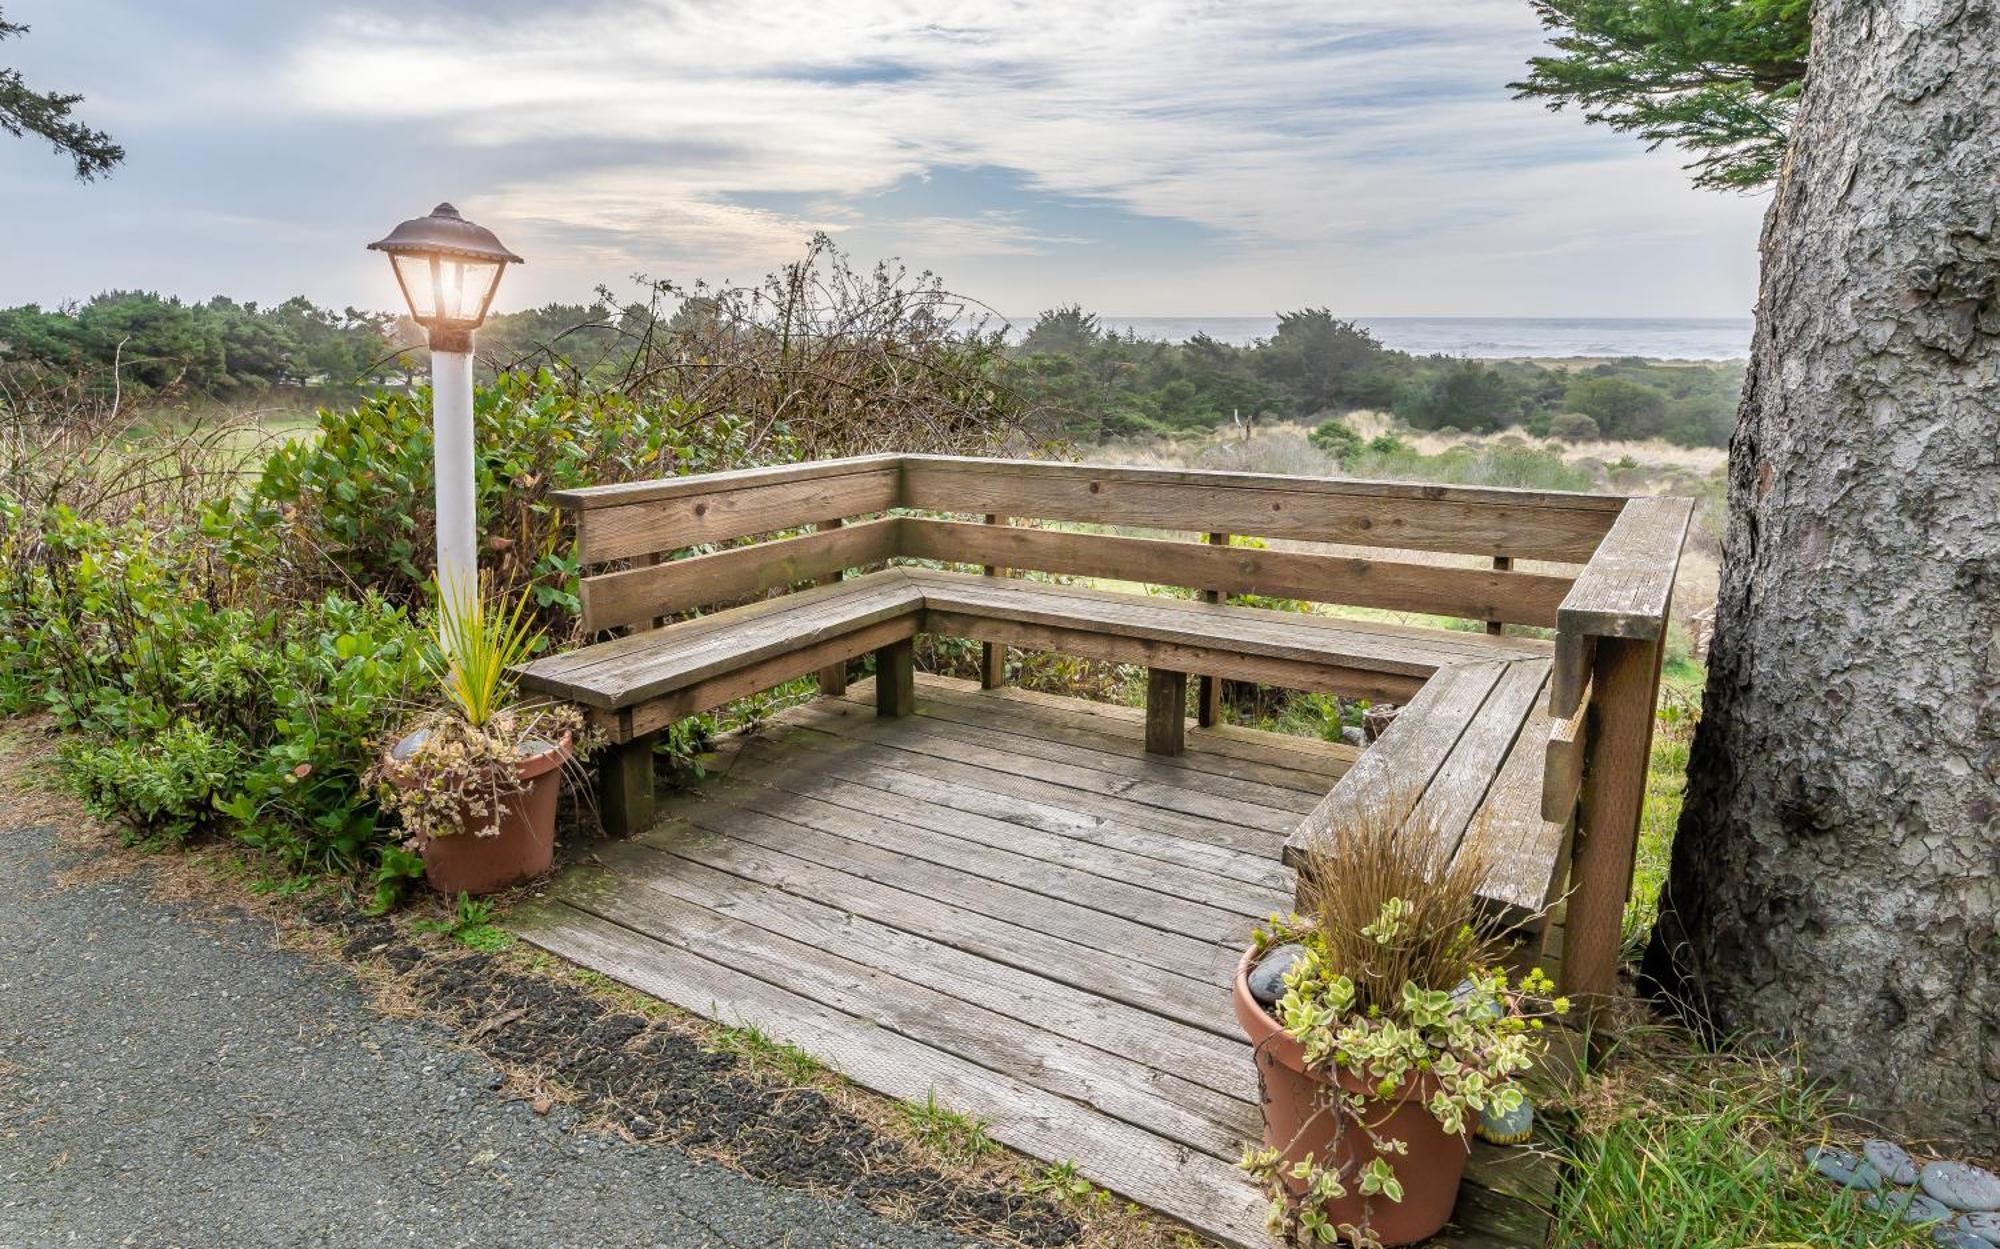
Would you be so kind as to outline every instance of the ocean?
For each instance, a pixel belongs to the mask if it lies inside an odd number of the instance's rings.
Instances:
[[[1435,354],[1483,358],[1554,357],[1638,357],[1701,360],[1743,359],[1748,357],[1753,323],[1749,318],[1375,317],[1352,317],[1387,347],[1422,355]],[[1140,337],[1180,341],[1201,332],[1226,343],[1244,345],[1275,332],[1277,317],[1100,317],[1101,324],[1122,333],[1128,330]],[[1030,317],[1014,321],[1023,330],[1034,321]]]

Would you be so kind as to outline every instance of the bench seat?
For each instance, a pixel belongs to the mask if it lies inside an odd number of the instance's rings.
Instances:
[[[919,631],[999,641],[1123,662],[1391,701],[1408,700],[1440,668],[1482,660],[1548,658],[1549,642],[1156,596],[912,568],[892,568],[538,659],[518,671],[524,689],[581,704],[615,741],[658,728],[658,714],[630,714],[662,699],[672,699],[677,719],[740,697],[721,693],[733,673],[786,671],[770,684],[816,671],[837,651],[860,654]],[[702,707],[677,694],[700,688],[716,698]]]
[[[1548,690],[1553,648],[1545,641],[898,566],[539,659],[519,671],[524,688],[580,704],[611,740],[625,743],[747,694],[926,632],[1059,651],[1118,662],[1404,703],[1403,712],[1286,842],[1285,861],[1299,867],[1310,840],[1327,832],[1345,805],[1362,801],[1393,803],[1393,819],[1432,826],[1456,848],[1477,847],[1493,864],[1487,899],[1514,924],[1532,929],[1561,881],[1569,823],[1542,818],[1542,749],[1549,736]]]
[[[1508,926],[1538,932],[1546,912],[1562,885],[1572,825],[1568,819],[1548,819],[1542,811],[1544,751],[1552,724],[1546,700],[1553,662],[1546,658],[1462,663],[1440,669],[1289,837],[1283,850],[1286,864],[1303,869],[1313,843],[1337,844],[1336,828],[1346,814],[1366,809],[1370,817],[1397,820],[1406,831],[1440,837],[1448,853],[1476,852],[1489,867],[1481,895]]]

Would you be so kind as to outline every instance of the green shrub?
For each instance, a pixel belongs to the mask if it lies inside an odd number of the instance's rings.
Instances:
[[[568,382],[545,369],[531,374],[506,373],[474,391],[475,473],[481,570],[501,594],[531,586],[544,620],[559,636],[578,607],[570,532],[549,494],[563,489],[715,470],[749,461],[744,424],[725,416],[706,416],[678,400],[641,402],[618,390]],[[254,540],[275,534],[302,568],[323,567],[324,584],[364,585],[403,605],[422,603],[435,561],[430,394],[427,389],[407,394],[379,393],[351,407],[320,409],[317,438],[296,440],[271,455],[249,496],[231,507],[231,519]],[[791,458],[783,442],[757,449],[764,457]]]
[[[216,805],[234,783],[243,755],[237,743],[192,720],[182,719],[149,736],[109,738],[79,736],[66,739],[59,750],[72,786],[95,812],[122,820],[132,840],[180,842],[190,839],[217,819]]]
[[[1339,461],[1343,462],[1362,448],[1362,438],[1340,418],[1333,418],[1322,422],[1313,429],[1308,438],[1311,445]]]
[[[270,601],[195,527],[155,530],[138,519],[111,526],[58,510],[0,566],[0,684],[11,711],[45,709],[66,732],[60,751],[68,780],[100,814],[123,821],[140,838],[173,841],[222,832],[269,850],[291,865],[359,870],[374,866],[388,833],[361,781],[386,721],[419,690],[422,634],[401,610],[376,597]]]
[[[1547,436],[1569,442],[1597,441],[1602,437],[1598,422],[1591,416],[1580,412],[1564,412],[1555,414],[1548,419],[1546,429]]]

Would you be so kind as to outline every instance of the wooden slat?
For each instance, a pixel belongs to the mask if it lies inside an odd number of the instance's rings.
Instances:
[[[885,519],[688,558],[582,578],[580,586],[584,632],[589,633],[752,597],[888,559],[895,554],[897,520]]]
[[[808,826],[916,860],[959,870],[1204,942],[1232,942],[1247,933],[1246,923],[1269,915],[1275,890],[1258,890],[1217,877],[1202,882],[1205,887],[1229,891],[1237,905],[1224,908],[1199,899],[1169,894],[1143,876],[1117,875],[1115,865],[1138,860],[1084,841],[1046,833],[1032,840],[1016,825],[1010,844],[979,835],[963,836],[956,827],[937,831],[920,824],[919,803],[878,801],[863,806],[849,805],[853,794],[876,796],[862,787],[802,785],[785,779],[785,765],[805,767],[810,781],[813,763],[800,764],[795,741],[781,749],[760,748],[762,767],[705,789],[713,801]],[[1262,905],[1245,904],[1254,896]]]
[[[1109,830],[1145,832],[1186,844],[1221,848],[1229,853],[1195,859],[1182,855],[1180,862],[1262,885],[1273,882],[1282,825],[1256,829],[1150,805],[1094,789],[1068,786],[1040,775],[1022,775],[1001,767],[967,763],[938,754],[894,748],[894,736],[880,736],[881,744],[891,747],[887,753],[849,755],[855,762],[850,770],[836,759],[823,765],[847,778],[882,787],[894,783],[883,771],[929,778],[932,784],[904,788],[940,805],[988,814],[1066,835],[1098,840]],[[865,740],[875,735],[858,725],[852,732]],[[807,740],[800,748],[818,750],[822,744]]]
[[[1022,622],[1005,616],[928,609],[924,614],[924,631],[938,634],[1001,641],[1021,649],[1050,651],[1111,662],[1207,671],[1226,677],[1291,689],[1339,693],[1345,696],[1400,702],[1421,688],[1423,676],[1386,673],[1375,669],[1327,661],[1312,662],[1250,654],[1215,646],[1169,642],[1104,632],[1096,621],[1088,628],[1068,628]]]
[[[1406,835],[1422,831],[1440,838],[1455,853],[1505,761],[1542,694],[1548,675],[1547,663],[1526,661],[1509,664],[1478,711],[1474,714],[1405,821]]]
[[[678,817],[703,832],[777,851],[897,890],[959,907],[971,913],[1018,924],[1071,943],[1131,959],[1156,971],[1209,984],[1227,959],[1227,952],[1210,940],[1191,937],[948,866],[911,858],[875,846],[855,823],[834,818],[825,806],[799,809],[792,817],[773,816],[745,807],[710,800],[675,806]],[[671,822],[663,821],[636,840],[671,850],[674,836]],[[821,827],[821,823],[845,827],[852,837]]]
[[[526,687],[599,707],[625,707],[715,675],[900,616],[912,615],[922,604],[921,594],[894,571],[813,589],[600,644],[528,664],[520,670]]]
[[[1572,817],[1583,777],[1586,723],[1590,702],[1590,686],[1587,680],[1569,715],[1561,720],[1551,716],[1544,748],[1544,762],[1540,809],[1546,819],[1566,822]]]
[[[913,456],[904,458],[903,507],[955,513],[997,513],[1019,517],[1195,532],[1211,531],[1364,545],[1574,562],[1587,561],[1615,517],[1622,499],[1546,492],[1162,469]]]
[[[1265,898],[1291,888],[1291,873],[1273,858],[1189,839],[987,789],[945,782],[910,759],[828,751],[817,744],[801,743],[794,748],[823,754],[810,779],[756,769],[750,777],[771,788],[836,799],[853,809],[874,811],[955,836],[1002,846],[1041,844],[1037,835],[1062,837],[1079,844],[1068,851],[1049,850],[1043,857],[1053,862],[1103,867],[1119,860],[1092,853],[1091,847],[1120,852],[1144,863],[1144,872],[1155,882],[1189,882],[1183,895],[1251,914],[1244,898]]]
[[[1303,774],[1275,768],[1261,775],[1258,766],[1220,758],[1211,768],[1182,766],[1199,749],[1200,735],[1190,734],[1188,753],[1168,759],[1152,758],[1118,747],[1116,741],[1046,716],[1036,717],[994,699],[974,695],[969,707],[938,688],[942,679],[924,673],[918,679],[917,715],[925,722],[927,743],[945,739],[984,749],[989,755],[1018,760],[1037,759],[1095,773],[1087,782],[1094,787],[1126,796],[1148,795],[1147,800],[1217,818],[1251,819],[1269,828],[1271,821],[1307,813],[1332,782],[1295,783]],[[863,706],[872,705],[873,689],[858,681],[846,698]]]
[[[801,1046],[857,1082],[892,1096],[920,1102],[933,1095],[943,1104],[988,1120],[993,1138],[1041,1158],[1073,1158],[1085,1177],[1239,1246],[1265,1246],[1271,1242],[1263,1230],[1264,1202],[1255,1187],[1243,1183],[1230,1164],[1089,1111],[1078,1104],[754,978],[726,965],[683,955],[626,929],[570,907],[552,907],[532,919],[528,934],[535,943],[590,965],[608,968],[620,980],[684,1008],[739,1024],[754,1024],[780,1041]]]
[[[844,910],[1110,999],[1168,1017],[1223,1038],[1241,1039],[1226,998],[1212,982],[1166,971],[1032,928],[1011,917],[989,916],[808,859],[782,847],[775,849],[736,837],[704,833],[681,819],[658,824],[652,838],[630,843],[666,857],[700,863],[801,897],[836,900]]]
[[[1560,628],[1564,631],[1603,637],[1651,639],[1664,635],[1669,601],[1694,502],[1687,498],[1650,497],[1630,499],[1560,607]]]
[[[793,772],[769,756],[736,763],[729,775],[782,794],[823,801],[846,811],[870,813],[904,825],[1165,894],[1229,913],[1236,920],[1265,918],[1289,898],[1291,874],[1274,860],[1243,859],[1241,872],[1217,871],[1215,866],[1239,867],[1231,853],[1203,843],[1190,843],[1142,830],[1085,836],[1052,821],[1037,819],[1030,803],[1014,819],[986,813],[978,799],[967,800],[922,774],[898,772],[875,756],[836,752],[793,738],[786,749],[811,751],[816,757]],[[1215,935],[1207,912],[1189,912],[1201,925],[1201,935]],[[784,817],[777,805],[762,801],[756,808]],[[951,853],[952,847],[931,842],[934,853]],[[733,790],[724,797],[738,801]]]
[[[608,890],[635,886],[671,895],[901,978],[919,971],[926,985],[973,1005],[1001,1012],[1051,1033],[1121,1055],[1142,1057],[1145,1063],[1238,1101],[1236,1113],[1253,1123],[1258,1090],[1249,1048],[1144,1009],[1135,1008],[959,949],[947,943],[869,919],[834,905],[790,893],[683,858],[642,851],[611,855],[620,874],[614,880],[567,877],[552,891],[560,898],[589,888],[581,904],[587,909]]]
[[[1346,556],[1017,527],[1002,528],[905,516],[900,521],[899,551],[906,557],[971,564],[996,563],[1054,573],[1198,588],[1211,593],[1251,594],[1548,627],[1553,627],[1571,578],[1449,567]]]
[[[931,717],[927,700],[918,702],[919,724],[876,726],[860,709],[873,704],[871,697],[833,705],[819,704],[794,709],[783,716],[784,722],[860,740],[876,741],[893,748],[1015,773],[1027,773],[1089,792],[1113,795],[1157,807],[1261,831],[1277,827],[1312,807],[1303,794],[1224,776],[1192,773],[1172,768],[1167,759],[1142,754],[1126,755],[1014,735],[999,725],[970,726]]]
[[[1383,670],[1422,675],[1445,663],[1516,656],[1541,658],[1550,654],[1550,643],[1532,638],[1488,637],[1483,634],[1317,613],[1208,603],[1183,598],[1017,580],[994,580],[924,568],[909,568],[905,574],[924,592],[928,609],[996,614],[1012,619],[1059,626],[1087,622],[1090,627],[1131,636],[1181,642],[1195,636],[1224,639],[1243,651],[1315,662],[1331,650],[1344,658],[1366,659]]]
[[[582,876],[562,895],[565,902],[701,959],[751,971],[757,979],[1022,1082],[1094,1108],[1111,1121],[1122,1122],[1228,1162],[1240,1156],[1246,1130],[1253,1123],[1247,1103],[1058,1034],[1024,1025],[1013,1012],[1001,1013],[954,997],[927,983],[928,969],[918,965],[893,974],[820,946],[749,923],[729,911],[748,886],[711,893],[688,888],[684,880],[653,881],[666,887],[629,889],[600,874],[596,881]]]
[[[1211,752],[1215,758],[1281,766],[1306,774],[1303,787],[1323,792],[1342,775],[1359,755],[1360,749],[1340,743],[1294,737],[1235,726],[1218,726],[1195,735],[1196,747],[1176,762],[1185,763],[1199,751]],[[1144,714],[1135,708],[1030,689],[1011,688],[995,692],[996,698],[1029,706],[1037,713],[1049,713],[1068,722],[1123,739],[1142,740]]]
[[[1480,895],[1498,907],[1504,922],[1513,927],[1535,928],[1560,887],[1568,861],[1567,844],[1572,823],[1566,814],[1562,819],[1547,819],[1540,808],[1542,749],[1552,724],[1545,702],[1538,702],[1529,715],[1466,835],[1470,850],[1491,865]]]
[[[1366,808],[1373,818],[1402,821],[1417,802],[1509,665],[1499,662],[1452,666],[1443,670],[1425,686],[1286,841],[1284,861],[1297,869],[1305,863],[1308,849],[1329,836],[1337,822],[1351,812]]]
[[[727,493],[744,488],[796,483],[874,470],[897,470],[903,457],[888,453],[765,466],[579,488],[551,492],[550,499],[564,509],[578,512],[598,510],[642,502],[678,499],[711,494]]]
[[[577,510],[577,557],[582,566],[806,526],[836,516],[846,518],[893,509],[898,502],[899,472],[895,465],[871,460],[852,463],[845,471],[784,472],[752,469],[734,484],[718,485],[728,474],[686,479],[682,491],[631,492],[629,496],[594,495]],[[646,486],[670,486],[679,483],[639,483]],[[827,465],[799,466],[823,470]]]
[[[830,664],[855,658],[914,637],[918,622],[913,616],[902,615],[810,645],[771,656],[765,660],[680,688],[637,705],[620,714],[619,734],[634,735],[654,732],[676,722],[817,671]]]

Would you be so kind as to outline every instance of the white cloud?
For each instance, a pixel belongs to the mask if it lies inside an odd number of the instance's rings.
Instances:
[[[798,253],[805,234],[822,229],[864,240],[870,253],[899,252],[996,304],[1018,310],[1075,297],[1115,313],[1243,312],[1322,301],[1350,312],[1728,312],[1748,303],[1758,203],[1689,190],[1674,158],[1509,97],[1505,88],[1542,39],[1524,0],[1190,0],[1005,0],[952,8],[916,0],[648,0],[447,6],[415,0],[331,0],[312,16],[293,10],[271,48],[228,73],[222,45],[203,50],[210,71],[160,106],[191,131],[283,122],[295,133],[384,136],[383,162],[415,162],[448,145],[448,168],[410,171],[464,189],[465,205],[533,260],[510,294],[549,298],[632,272],[744,279]],[[918,188],[928,173],[1000,169],[993,198]],[[1182,223],[1171,244],[1146,243],[1148,223]]]

